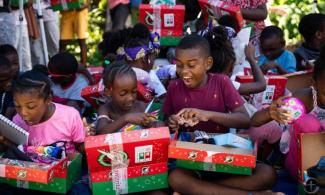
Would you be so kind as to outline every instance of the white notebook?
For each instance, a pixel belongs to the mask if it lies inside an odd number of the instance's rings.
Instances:
[[[3,136],[8,139],[14,143],[18,145],[27,143],[29,135],[29,133],[25,130],[18,126],[10,120],[4,116],[0,114],[0,132],[2,135]]]

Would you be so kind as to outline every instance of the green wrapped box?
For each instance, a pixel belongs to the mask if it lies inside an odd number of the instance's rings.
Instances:
[[[162,174],[151,175],[133,178],[129,178],[128,181],[128,193],[133,193],[137,192],[154,190],[167,188],[168,186],[167,178],[168,176],[167,172]],[[107,182],[102,182],[92,183],[92,189],[93,195],[104,195],[102,194],[109,195],[115,195],[116,193],[113,189],[113,182],[111,181],[105,181]]]
[[[19,7],[20,1],[21,0],[10,0],[10,5],[14,7]],[[23,5],[27,4],[28,2],[28,0],[23,0]]]
[[[252,169],[247,167],[243,167],[228,165],[220,164],[216,164],[203,162],[199,162],[187,160],[176,160],[176,166],[182,168],[196,170],[210,171],[219,172],[236,174],[245,175],[251,175],[252,173]]]
[[[51,5],[53,10],[56,11],[63,11],[67,10],[78,9],[82,7],[84,3],[84,0],[51,0]]]
[[[161,46],[177,46],[180,41],[183,37],[167,36],[162,36],[160,42]]]
[[[74,154],[71,158],[72,161],[68,165],[66,174],[66,178],[62,178],[64,177],[64,173],[57,173],[57,174],[50,183],[46,184],[34,182],[23,181],[14,179],[4,178],[0,178],[0,183],[4,183],[14,187],[42,191],[51,192],[63,194],[67,193],[71,188],[74,183],[81,177],[81,163],[82,155],[80,154]]]

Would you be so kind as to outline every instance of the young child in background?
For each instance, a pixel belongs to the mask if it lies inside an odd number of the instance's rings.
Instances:
[[[321,51],[320,58],[316,60],[314,69],[313,78],[313,86],[311,87],[299,90],[292,95],[301,100],[304,104],[306,109],[307,115],[296,121],[292,125],[288,127],[291,135],[288,140],[289,148],[286,159],[285,164],[286,169],[288,169],[290,174],[292,178],[297,179],[298,167],[298,153],[297,144],[296,140],[299,133],[313,133],[320,132],[325,130],[325,101],[324,97],[325,91],[325,47],[323,47]],[[259,126],[267,123],[273,120],[281,124],[287,124],[291,119],[289,112],[280,107],[284,105],[283,101],[283,97],[272,103],[270,107],[255,113],[251,120],[251,124],[255,126]]]
[[[137,81],[135,73],[129,65],[122,61],[116,61],[106,67],[104,72],[103,79],[105,87],[104,91],[105,95],[111,98],[103,105],[98,110],[97,133],[102,134],[113,133],[119,131],[123,127],[128,124],[133,124],[148,127],[152,121],[152,115],[144,112],[146,108],[146,104],[142,102],[137,100]]]
[[[80,55],[81,63],[86,66],[87,56],[87,49],[86,40],[87,36],[88,20],[88,1],[84,1],[84,2],[81,8],[72,10],[61,11],[60,37],[59,48],[60,52],[65,52],[67,44],[73,40],[75,40],[75,34],[78,41],[81,50]]]
[[[76,149],[80,151],[83,141],[84,143],[85,134],[82,120],[79,114],[75,109],[64,105],[52,103],[51,82],[45,74],[37,71],[28,71],[21,75],[16,82],[13,89],[14,101],[15,107],[18,114],[14,117],[13,122],[24,129],[29,132],[29,136],[28,145],[33,146],[40,146],[49,145],[59,141],[66,142],[66,149],[68,153],[76,152]]]
[[[303,16],[299,24],[298,30],[303,37],[304,41],[301,46],[294,51],[294,54],[296,58],[297,66],[297,71],[304,70],[312,68],[312,63],[309,61],[316,60],[319,56],[321,47],[325,44],[325,14],[317,13],[312,13],[314,14],[310,14]]]
[[[15,114],[13,99],[11,88],[13,80],[15,76],[15,72],[13,70],[9,60],[3,56],[0,56],[0,114],[1,114],[5,116],[11,120]]]
[[[247,24],[253,23],[254,25],[253,34],[250,39],[255,48],[256,53],[255,57],[259,56],[260,48],[260,35],[265,26],[264,20],[266,19],[268,15],[267,4],[267,0],[221,0],[223,1],[230,2],[235,5],[240,7],[241,9],[241,13]]]
[[[261,47],[261,51],[263,55],[260,56],[258,62],[264,74],[270,73],[283,75],[284,74],[291,73],[296,71],[296,61],[294,56],[292,52],[285,50],[285,43],[283,31],[279,28],[275,26],[267,26],[262,32],[260,37]]]
[[[13,46],[8,44],[3,44],[5,45],[0,45],[0,55],[2,55],[6,57],[10,62],[12,66],[13,72],[15,76],[14,75],[15,80],[19,75],[20,71],[19,61],[19,57],[17,51]]]
[[[247,128],[249,125],[249,118],[243,106],[244,102],[226,75],[206,73],[213,66],[213,59],[210,55],[209,44],[206,39],[198,35],[193,34],[183,38],[176,48],[176,58],[177,72],[181,79],[172,82],[169,86],[163,110],[168,119],[168,124],[171,130],[177,130],[179,127],[178,117],[198,122],[199,123],[188,130],[203,130],[212,133],[222,133],[227,132],[228,128]],[[227,175],[224,179],[220,179],[220,173],[200,171],[193,171],[181,169],[172,170],[169,176],[169,184],[175,191],[181,194],[247,194],[254,190],[257,195],[259,190],[265,190],[271,188],[275,180],[275,173],[272,168],[264,165],[258,164],[252,176],[233,176]]]
[[[54,84],[52,87],[54,99],[54,102],[62,103],[66,105],[71,106],[77,109],[81,114],[83,109],[84,109],[86,105],[86,101],[81,97],[81,90],[87,86],[89,82],[84,75],[78,73],[78,63],[75,57],[71,54],[67,52],[57,54],[50,59],[48,65],[48,72]]]
[[[241,95],[248,95],[258,93],[264,91],[266,87],[266,82],[263,73],[260,69],[256,63],[255,58],[255,52],[254,47],[250,44],[246,47],[245,51],[246,59],[250,64],[252,72],[254,78],[254,82],[241,84],[235,81],[237,75],[233,75],[233,71],[235,64],[236,58],[235,53],[228,34],[227,27],[217,26],[203,35],[208,41],[210,45],[211,56],[213,57],[213,65],[209,72],[214,73],[222,73],[226,75],[232,79],[233,84],[237,90]]]
[[[130,66],[132,66],[137,76],[137,80],[141,81],[144,85],[155,93],[157,97],[161,96],[167,92],[165,88],[157,76],[155,71],[152,70],[154,63],[154,61],[157,56],[159,52],[159,46],[152,41],[153,40],[138,38],[130,39],[124,48],[124,55],[126,60]],[[152,39],[159,39],[157,37]]]

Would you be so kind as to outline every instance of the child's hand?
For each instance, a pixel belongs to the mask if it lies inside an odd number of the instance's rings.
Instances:
[[[125,116],[125,121],[128,123],[144,126],[147,127],[145,126],[151,125],[149,124],[155,120],[155,119],[151,114],[147,113],[130,113],[126,115]]]
[[[191,121],[192,125],[190,124],[187,125],[193,126],[197,124],[198,122],[203,121],[208,121],[210,119],[209,112],[206,111],[193,108],[185,108],[178,112],[179,113],[175,116],[182,118],[186,121]]]
[[[85,117],[84,119],[83,117],[83,123],[86,137],[87,136],[92,136],[96,135],[95,123],[94,125],[94,123],[88,124]]]
[[[277,63],[273,61],[269,61],[271,62],[266,62],[260,67],[264,74],[266,74],[269,70],[274,69],[278,68],[277,67]]]
[[[177,131],[179,127],[178,121],[178,117],[175,115],[171,115],[168,120],[168,125],[171,131]]]
[[[255,50],[254,46],[250,43],[245,47],[245,55],[247,60],[250,61],[255,61]]]
[[[284,109],[280,107],[285,106],[285,104],[282,100],[288,97],[282,97],[277,100],[272,102],[270,106],[268,108],[268,112],[270,117],[274,120],[281,124],[287,124],[291,121],[291,117],[290,112],[285,109]]]

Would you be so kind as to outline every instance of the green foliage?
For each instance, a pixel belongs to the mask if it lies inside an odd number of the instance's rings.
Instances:
[[[274,13],[270,13],[269,15],[270,19],[273,24],[278,26],[282,29],[284,30],[285,37],[287,44],[291,45],[294,44],[298,43],[301,39],[301,37],[298,31],[298,25],[300,20],[302,16],[312,12],[313,0],[271,0],[270,3],[273,6],[280,6],[282,10],[286,11],[286,15],[282,16],[278,14]],[[318,3],[317,12],[324,13],[325,9],[325,0],[318,0]]]
[[[102,39],[103,30],[105,25],[105,14],[106,0],[100,0],[99,5],[95,7],[91,7],[89,12],[88,19],[88,37],[86,41],[87,45],[87,63],[90,65],[100,66],[102,63],[102,58],[97,49],[97,45]],[[74,54],[78,59],[79,61],[80,57],[80,48],[77,41],[73,41],[72,43],[68,45],[68,51]]]

